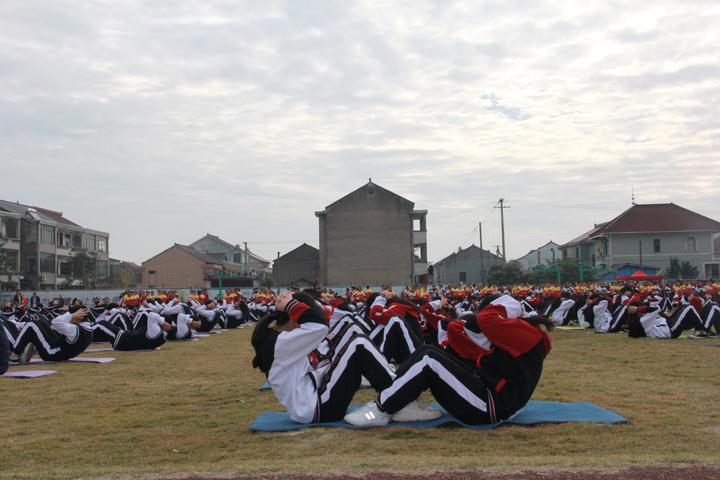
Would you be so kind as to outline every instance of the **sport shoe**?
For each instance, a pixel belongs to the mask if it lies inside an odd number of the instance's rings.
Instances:
[[[385,426],[390,422],[391,416],[387,412],[381,411],[375,401],[371,401],[359,409],[346,415],[343,421],[355,426],[364,427]]]
[[[32,343],[28,343],[22,352],[19,357],[19,362],[17,363],[24,364],[29,364],[31,359],[37,351],[35,345]]]
[[[436,419],[442,416],[442,412],[438,410],[422,405],[416,400],[406,405],[404,408],[392,415],[392,421],[401,422],[426,421]]]
[[[708,337],[708,332],[696,329],[693,333],[689,335],[690,340],[691,339],[707,339]]]

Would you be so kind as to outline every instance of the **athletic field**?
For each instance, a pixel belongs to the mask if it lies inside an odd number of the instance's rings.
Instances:
[[[633,424],[612,426],[567,424],[532,427],[506,427],[487,432],[456,428],[425,430],[389,428],[361,431],[338,429],[310,429],[284,434],[253,434],[246,429],[260,411],[281,409],[271,392],[257,391],[264,377],[251,367],[250,328],[229,331],[193,342],[167,343],[160,351],[91,353],[85,356],[112,356],[117,360],[109,364],[55,364],[28,368],[59,370],[59,374],[32,380],[0,379],[1,434],[0,478],[228,478],[263,475],[275,478],[357,475],[373,478],[409,478],[433,473],[435,478],[532,478],[587,478],[587,471],[615,473],[605,478],[720,478],[720,340],[633,340],[622,334],[599,335],[584,331],[553,332],[554,344],[534,399],[594,402],[630,418]],[[370,399],[371,391],[359,392],[357,401]]]

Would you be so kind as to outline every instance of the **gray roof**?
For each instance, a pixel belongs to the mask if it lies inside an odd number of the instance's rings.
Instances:
[[[29,215],[38,220],[48,223],[63,225],[74,227],[82,228],[82,226],[64,217],[62,212],[58,212],[40,207],[21,204],[18,202],[11,202],[3,200],[0,200],[0,209],[6,211],[24,216]]]
[[[340,203],[347,198],[355,194],[359,191],[369,187],[373,187],[388,193],[408,203],[413,208],[415,203],[399,195],[376,184],[370,179],[367,183],[355,190],[342,197],[329,205],[325,207],[325,211],[329,209]],[[322,212],[316,212],[316,215],[325,213],[324,211]]]
[[[501,257],[487,250],[481,248],[472,243],[470,246],[464,249],[459,249],[458,252],[454,252],[442,259],[433,264],[436,265],[444,262],[456,256],[460,253],[468,250],[475,249],[479,250],[487,255],[495,257],[499,259]]]

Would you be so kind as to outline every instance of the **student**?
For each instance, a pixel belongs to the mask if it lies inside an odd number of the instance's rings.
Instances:
[[[323,365],[312,366],[309,355],[320,345],[328,332],[328,325],[323,309],[310,295],[299,292],[283,292],[275,299],[276,314],[263,317],[256,325],[251,339],[255,354],[252,366],[261,370],[266,376],[273,392],[282,405],[286,408],[292,420],[301,423],[336,421],[343,418],[355,392],[359,387],[363,375],[378,392],[392,384],[393,375],[385,358],[367,337],[360,335],[353,336]],[[440,412],[421,408],[417,403],[413,403],[403,412],[413,419],[436,418]]]
[[[408,301],[393,297],[386,291],[381,294],[372,294],[368,300],[370,307],[368,317],[379,326],[382,326],[382,331],[372,337],[381,352],[383,352],[388,360],[401,364],[418,348],[424,343],[424,336],[420,324],[420,312],[416,306]]]
[[[27,321],[18,334],[13,349],[20,357],[20,363],[27,364],[36,352],[46,361],[61,361],[70,359],[82,353],[92,341],[93,333],[91,326],[85,320],[88,314],[88,309],[80,307],[73,307],[67,311],[51,320],[46,318],[34,319]]]
[[[529,400],[540,378],[544,359],[551,349],[551,340],[545,329],[552,329],[553,323],[544,317],[532,316],[525,320],[517,318],[523,312],[520,302],[506,295],[488,297],[481,302],[478,314],[466,316],[465,320],[450,322],[448,332],[449,351],[430,345],[422,346],[401,366],[393,383],[379,393],[377,400],[369,403],[359,410],[345,416],[345,421],[358,426],[375,426],[387,424],[394,414],[410,402],[416,400],[423,391],[430,389],[436,400],[452,415],[467,424],[490,424],[508,418],[524,406]]]
[[[557,325],[565,325],[569,319],[570,321],[569,315],[570,311],[575,304],[575,300],[571,299],[571,293],[567,291],[563,291],[561,294],[561,300],[559,305],[552,312],[551,317],[553,322]]]
[[[9,367],[10,351],[10,345],[4,329],[0,327],[0,375],[6,373]]]
[[[175,336],[186,334],[189,329],[188,327],[182,327],[183,321],[179,319],[178,327],[173,327],[170,323],[165,321],[160,315],[150,315],[142,328],[131,330],[123,330],[108,322],[102,321],[95,326],[98,328],[102,328],[111,339],[113,349],[120,351],[148,350],[157,348],[166,342],[166,335],[169,336],[174,328],[176,331]]]

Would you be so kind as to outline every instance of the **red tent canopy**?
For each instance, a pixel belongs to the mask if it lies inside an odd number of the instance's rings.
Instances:
[[[649,275],[644,272],[640,270],[638,270],[631,275],[627,276],[616,277],[616,280],[620,280],[623,281],[627,280],[642,281],[649,281],[660,280],[664,278],[663,274],[654,275]]]

